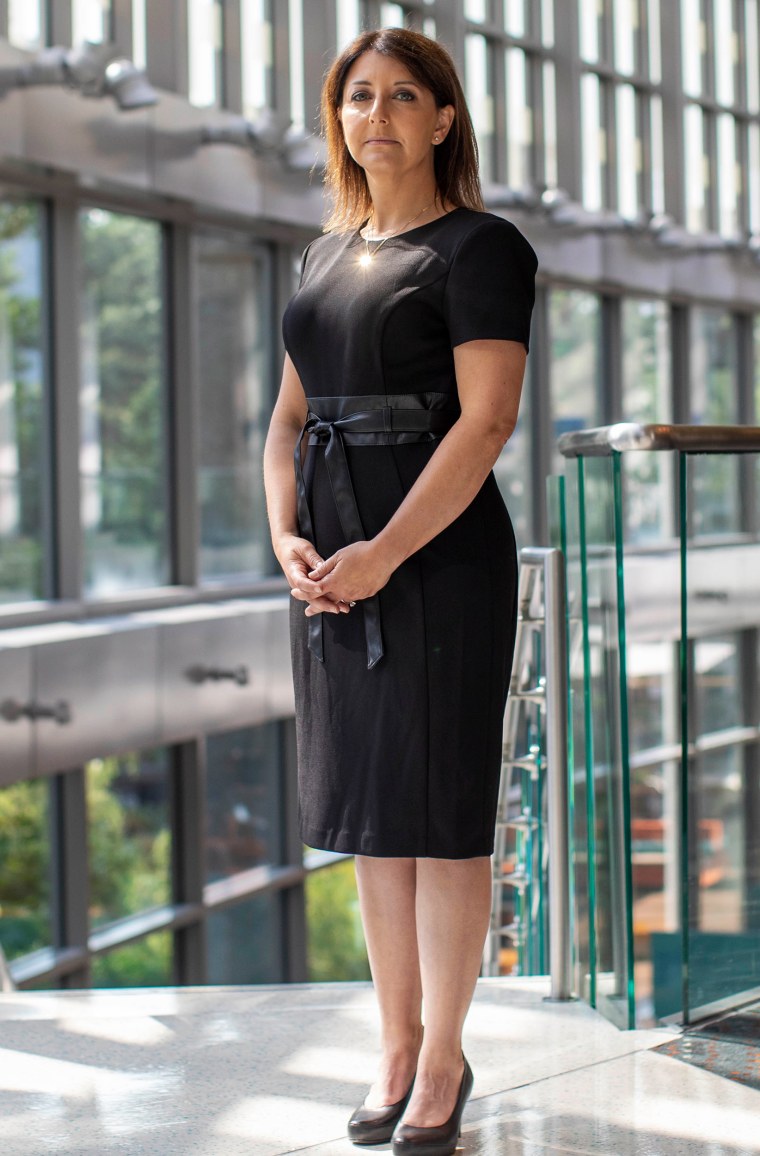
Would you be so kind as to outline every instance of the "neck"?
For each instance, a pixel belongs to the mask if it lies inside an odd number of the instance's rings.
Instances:
[[[367,176],[372,205],[371,231],[378,234],[389,233],[402,228],[416,214],[420,214],[420,220],[414,224],[422,223],[427,216],[439,215],[442,206],[434,178],[424,182],[395,183],[390,179],[384,182]],[[426,206],[431,206],[423,213],[419,212]]]

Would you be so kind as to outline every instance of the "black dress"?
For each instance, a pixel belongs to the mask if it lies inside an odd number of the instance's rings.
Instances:
[[[299,815],[302,841],[311,847],[376,856],[463,858],[492,854],[501,758],[502,722],[514,647],[517,563],[513,526],[491,474],[471,504],[452,524],[402,564],[371,605],[360,604],[348,614],[304,617],[304,603],[292,602],[291,629],[299,770]],[[358,232],[319,236],[304,252],[301,283],[283,318],[284,339],[309,401],[311,423],[302,475],[301,531],[326,559],[352,537],[340,504],[355,502],[363,537],[372,538],[388,522],[459,412],[452,348],[473,339],[511,339],[528,344],[537,256],[516,226],[492,214],[460,209],[386,241],[368,269],[358,263],[366,248]],[[423,432],[382,435],[382,429],[406,428],[409,409],[423,409]],[[382,658],[371,646],[382,638]]]

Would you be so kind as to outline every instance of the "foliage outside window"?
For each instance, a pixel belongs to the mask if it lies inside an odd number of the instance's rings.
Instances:
[[[9,961],[51,944],[50,893],[49,785],[45,779],[15,784],[0,790],[0,944]]]
[[[34,203],[0,203],[0,602],[18,602],[43,598],[45,552],[43,533],[45,434],[45,372],[42,301],[42,212]]]
[[[308,981],[350,981],[371,979],[360,916],[353,861],[345,860],[309,874],[306,884],[307,941]]]
[[[85,590],[89,596],[107,595],[127,589],[154,587],[169,582],[166,407],[164,390],[162,234],[158,223],[94,208],[81,213],[82,251],[81,387],[80,392],[81,428],[80,460],[85,558]]]

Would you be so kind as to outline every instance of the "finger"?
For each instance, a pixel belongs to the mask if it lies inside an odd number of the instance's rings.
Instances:
[[[326,560],[321,561],[309,572],[308,577],[314,581],[318,581],[334,570],[339,558],[336,554],[334,556]]]
[[[340,602],[327,598],[318,598],[308,597],[301,591],[296,588],[290,592],[295,600],[307,603],[307,607],[313,608],[316,612],[339,613],[345,613],[349,612],[349,607],[347,602]]]

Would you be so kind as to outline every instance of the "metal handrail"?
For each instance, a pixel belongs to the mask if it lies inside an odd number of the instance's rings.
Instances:
[[[676,450],[693,453],[747,453],[760,451],[760,427],[717,425],[677,425],[619,423],[612,425],[565,433],[559,437],[557,446],[564,457],[606,456],[637,450],[653,451]]]

